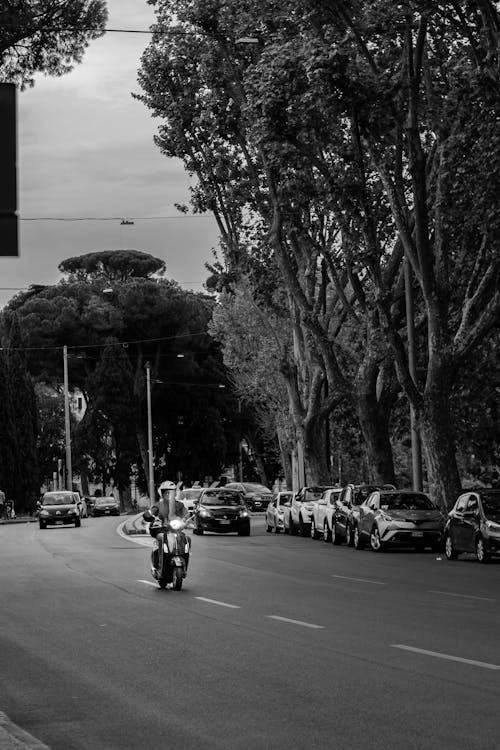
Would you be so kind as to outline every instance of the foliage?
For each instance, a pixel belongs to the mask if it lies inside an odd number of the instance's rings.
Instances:
[[[70,71],[75,63],[81,62],[85,50],[90,40],[98,38],[104,33],[107,16],[106,3],[101,0],[15,0],[9,0],[0,6],[0,80],[16,83],[25,86],[33,85],[35,72],[58,76]]]

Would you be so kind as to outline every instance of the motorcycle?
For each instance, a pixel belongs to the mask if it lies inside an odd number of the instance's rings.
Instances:
[[[168,584],[172,584],[172,588],[177,591],[182,590],[183,581],[187,574],[191,543],[191,539],[183,533],[187,521],[179,518],[175,518],[170,521],[155,527],[152,534],[154,541],[151,557],[151,574],[163,590]],[[148,511],[144,511],[143,516],[144,521],[151,523],[159,519]]]

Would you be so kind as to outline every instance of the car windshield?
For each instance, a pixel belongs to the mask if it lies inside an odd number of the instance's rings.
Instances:
[[[238,506],[242,504],[240,497],[237,493],[229,492],[222,492],[206,492],[201,499],[201,503],[204,505],[220,506],[218,505],[233,506]]]
[[[320,498],[325,490],[325,487],[313,487],[305,489],[304,494],[304,500],[307,502],[314,501]]]
[[[68,494],[58,493],[59,494],[45,495],[43,501],[43,505],[62,505],[75,504],[75,500],[73,496]]]
[[[113,504],[116,502],[114,497],[106,497],[96,500],[95,504],[98,505],[104,505]]]
[[[484,511],[486,515],[490,514],[494,514],[496,515],[500,514],[500,491],[498,492],[481,492],[481,499]]]
[[[395,494],[387,495],[381,494],[380,503],[380,507],[384,510],[436,510],[430,499],[421,494],[401,493],[403,494]]]
[[[248,492],[270,493],[269,489],[263,485],[255,483],[246,483],[242,485],[247,493]]]
[[[364,486],[356,489],[353,495],[353,505],[361,505],[368,497],[372,492],[378,489],[377,487],[373,486]]]
[[[183,490],[181,494],[181,498],[184,499],[196,499],[200,496],[202,489],[190,489],[186,490]]]

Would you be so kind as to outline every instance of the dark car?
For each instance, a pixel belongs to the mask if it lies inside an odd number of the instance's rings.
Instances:
[[[438,552],[442,547],[445,517],[425,493],[411,490],[375,490],[359,507],[359,515],[354,534],[354,547],[361,550],[367,543],[375,553],[389,546],[404,546],[422,550],[427,546]]]
[[[455,560],[460,553],[475,553],[477,560],[481,563],[487,563],[493,556],[500,555],[500,490],[482,488],[469,490],[461,495],[448,515],[445,530],[445,555],[450,560]]]
[[[43,497],[38,509],[39,527],[43,529],[50,525],[65,525],[74,524],[75,527],[80,527],[81,523],[80,512],[77,501],[76,493],[69,491],[62,491],[56,491],[46,492]]]
[[[342,490],[336,503],[334,540],[336,545],[344,541],[350,546],[354,546],[354,533],[359,517],[359,508],[361,505],[372,492],[378,489],[395,489],[394,485],[382,485],[381,487],[369,484],[359,484],[361,485],[348,484]]]
[[[270,502],[272,502],[274,496],[271,490],[265,486],[261,484],[249,482],[233,482],[225,484],[224,489],[233,489],[243,494],[244,501],[250,510],[255,511],[261,511],[266,510]]]
[[[96,498],[92,510],[92,515],[95,517],[106,515],[120,515],[120,506],[117,500],[113,496],[104,497]]]
[[[236,532],[241,536],[250,536],[250,514],[240,492],[225,488],[204,489],[195,505],[193,534],[201,535],[206,531],[222,533]]]

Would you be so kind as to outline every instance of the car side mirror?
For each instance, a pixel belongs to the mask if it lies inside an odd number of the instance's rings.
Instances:
[[[198,500],[194,500],[193,503],[193,507],[197,507],[200,503],[200,501]]]
[[[142,515],[142,517],[144,521],[149,522],[153,521],[155,517],[149,510],[145,510]]]

